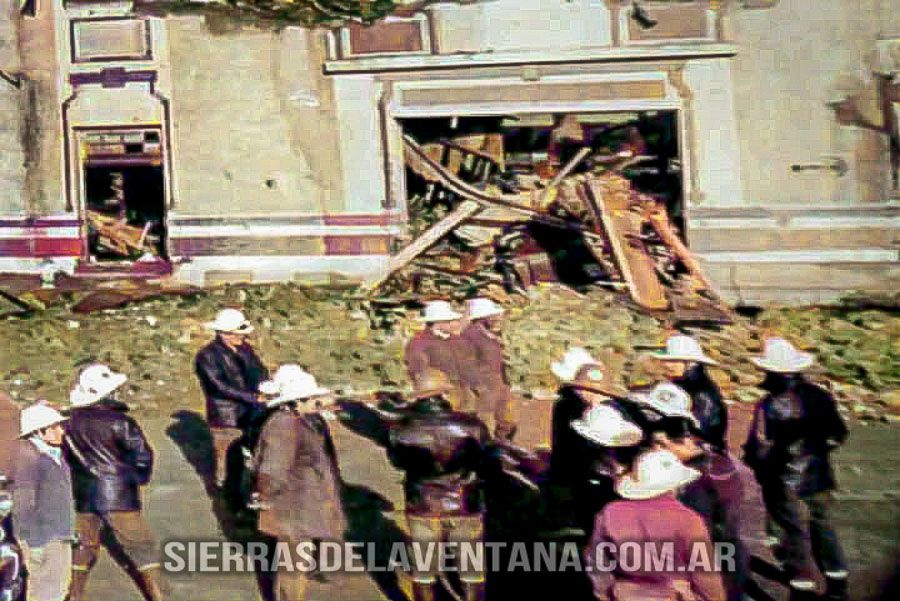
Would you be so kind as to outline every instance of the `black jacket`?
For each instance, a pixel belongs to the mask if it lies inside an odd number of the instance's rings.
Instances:
[[[802,375],[769,374],[761,386],[769,394],[757,405],[748,439],[744,446],[746,463],[755,471],[757,478],[763,486],[777,484],[792,488],[801,498],[836,487],[829,452],[844,442],[848,433],[847,428],[830,393],[804,379]]]
[[[154,454],[141,429],[133,418],[126,414],[128,408],[123,404],[108,399],[92,405],[73,409],[70,414],[70,419],[64,423],[66,433],[64,452],[71,469],[76,511],[81,512],[106,513],[112,511],[138,511],[141,507],[139,487],[148,483],[152,474]]]
[[[414,514],[433,515],[474,514],[484,509],[480,479],[490,463],[491,456],[487,448],[490,438],[487,428],[477,417],[469,414],[453,411],[438,398],[417,401],[401,422],[391,425],[389,439],[389,457],[394,465],[406,473],[405,486],[407,511]]]
[[[558,484],[584,485],[590,479],[600,477],[613,478],[616,463],[629,463],[632,453],[639,447],[617,448],[603,447],[593,443],[576,432],[571,426],[571,422],[582,417],[589,408],[589,403],[571,386],[562,386],[552,411],[552,446],[550,462],[550,476]],[[604,404],[619,411],[625,419],[639,426],[645,433],[649,430],[647,420],[636,405],[627,399],[613,398]]]
[[[713,380],[708,375],[705,368],[702,364],[697,364],[687,370],[681,378],[674,379],[673,383],[685,390],[692,399],[692,413],[699,423],[700,427],[700,432],[704,440],[719,449],[726,449],[726,438],[728,419],[727,409],[720,390]]]
[[[195,359],[195,370],[206,398],[207,421],[210,427],[227,428],[246,428],[263,409],[264,405],[256,401],[259,384],[268,378],[268,371],[250,346],[245,344],[236,351],[230,348],[217,336],[213,341],[199,351]]]

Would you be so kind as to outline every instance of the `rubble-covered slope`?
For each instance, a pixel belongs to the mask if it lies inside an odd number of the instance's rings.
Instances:
[[[412,310],[396,322],[392,332],[370,328],[370,316],[346,293],[283,285],[225,287],[186,298],[160,298],[118,309],[75,316],[64,305],[23,317],[0,320],[0,387],[21,402],[45,398],[55,403],[65,403],[79,365],[89,360],[102,360],[131,377],[124,398],[141,410],[201,409],[202,402],[193,372],[193,355],[211,336],[202,326],[223,306],[240,306],[257,326],[256,343],[265,362],[271,366],[290,361],[305,365],[327,385],[344,391],[364,391],[382,387],[405,387],[407,383],[402,358],[404,343],[419,325]],[[813,308],[769,309],[752,319],[744,318],[719,330],[694,330],[709,354],[721,364],[712,372],[730,399],[750,403],[762,394],[755,387],[762,376],[747,359],[760,351],[762,336],[780,335],[813,352],[819,361],[810,373],[815,380],[829,380],[845,407],[858,417],[894,420],[900,405],[900,315],[886,311]],[[556,384],[548,366],[569,345],[584,345],[608,363],[622,386],[652,383],[655,363],[647,357],[647,349],[662,344],[667,333],[659,321],[635,309],[621,295],[597,289],[583,295],[553,284],[534,287],[527,298],[510,296],[506,301],[507,323],[505,334],[512,384],[524,394],[542,396],[551,392]]]

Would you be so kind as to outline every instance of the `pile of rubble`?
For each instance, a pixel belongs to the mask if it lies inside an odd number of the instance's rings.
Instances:
[[[203,325],[223,306],[242,307],[257,327],[256,343],[269,366],[291,361],[305,365],[328,386],[350,393],[388,388],[401,389],[408,385],[403,360],[404,343],[419,326],[415,302],[374,305],[354,292],[312,289],[290,284],[255,286],[232,285],[178,297],[157,297],[123,307],[77,315],[62,303],[23,317],[0,319],[0,388],[22,402],[43,398],[63,404],[79,366],[90,360],[105,361],[131,376],[124,398],[140,411],[202,410],[201,396],[193,372],[193,356],[210,337]],[[753,319],[740,317],[719,330],[692,331],[720,366],[711,372],[730,400],[751,403],[763,394],[755,387],[762,377],[748,359],[759,352],[765,335],[780,334],[816,354],[818,361],[811,373],[813,379],[829,383],[848,411],[858,418],[895,420],[900,408],[900,316],[892,312],[863,309],[769,309]],[[501,299],[508,311],[504,336],[509,357],[511,383],[523,396],[550,397],[557,384],[548,366],[569,345],[584,345],[610,365],[621,387],[651,383],[658,375],[646,351],[660,346],[669,332],[666,322],[636,309],[619,294],[594,287],[582,294],[554,283],[532,286],[526,296],[512,295]]]
[[[673,323],[697,322],[730,323],[734,317],[679,236],[663,206],[653,197],[638,192],[621,172],[623,165],[598,165],[574,175],[575,168],[592,153],[589,147],[582,148],[570,161],[544,178],[537,176],[522,177],[495,173],[495,160],[486,154],[449,141],[423,146],[405,135],[407,167],[429,184],[425,194],[410,200],[410,213],[418,218],[411,229],[415,238],[392,258],[384,276],[369,284],[369,291],[383,289],[396,295],[406,293],[465,297],[502,287],[506,293],[521,292],[538,282],[561,281],[580,291],[595,286],[625,290],[634,304],[654,315],[664,314]]]

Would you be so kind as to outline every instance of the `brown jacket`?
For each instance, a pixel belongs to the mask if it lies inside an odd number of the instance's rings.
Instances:
[[[473,352],[474,387],[479,400],[479,411],[492,412],[500,419],[506,418],[511,398],[511,393],[506,374],[506,361],[504,348],[502,340],[495,334],[487,329],[481,322],[475,322],[470,324],[463,332],[461,338],[468,343]]]
[[[299,413],[287,405],[273,410],[263,425],[256,452],[257,491],[268,508],[260,512],[259,529],[281,540],[301,541],[314,539],[340,540],[346,527],[340,495],[340,475],[333,444],[327,424],[318,414]]]
[[[20,429],[20,407],[0,390],[0,473],[4,474],[11,478],[11,472],[14,467],[15,450]]]
[[[445,374],[455,388],[448,396],[455,409],[475,411],[473,391],[477,383],[477,371],[474,365],[474,350],[470,342],[460,337],[452,336],[444,339],[426,329],[413,337],[406,347],[405,358],[410,379],[416,387],[420,385],[430,371],[436,370]]]
[[[403,421],[392,425],[389,436],[389,457],[392,463],[405,472],[406,509],[411,515],[438,516],[478,514],[482,511],[481,484],[479,476],[488,466],[490,458],[486,449],[489,434],[483,422],[473,415],[450,410],[442,397],[417,400]]]

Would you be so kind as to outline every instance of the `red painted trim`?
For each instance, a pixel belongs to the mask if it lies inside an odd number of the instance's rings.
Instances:
[[[36,236],[31,238],[0,239],[0,256],[6,257],[25,258],[66,257],[76,257],[81,255],[82,243],[81,238],[53,238]]]
[[[285,222],[307,224],[312,225],[321,224],[329,226],[368,226],[387,227],[402,224],[401,216],[397,214],[336,214],[332,215],[308,216],[301,219],[293,218],[281,218],[277,215],[267,216],[266,221],[277,223],[281,220]],[[78,219],[66,216],[58,218],[49,217],[25,218],[8,218],[0,217],[0,227],[77,227],[81,224]],[[171,222],[180,225],[211,225],[219,225],[223,223],[240,222],[240,217],[179,218],[175,216]],[[254,221],[258,218],[246,218],[250,221]]]
[[[386,235],[324,235],[325,253],[328,256],[384,255],[389,255],[393,236]]]
[[[396,214],[344,214],[324,215],[323,220],[324,224],[330,226],[380,226],[384,227],[400,223],[400,215]]]
[[[12,218],[0,218],[0,228],[6,227],[17,228],[35,228],[68,227],[80,227],[80,220],[68,217],[58,218],[40,217],[36,218],[23,217],[18,219]]]

